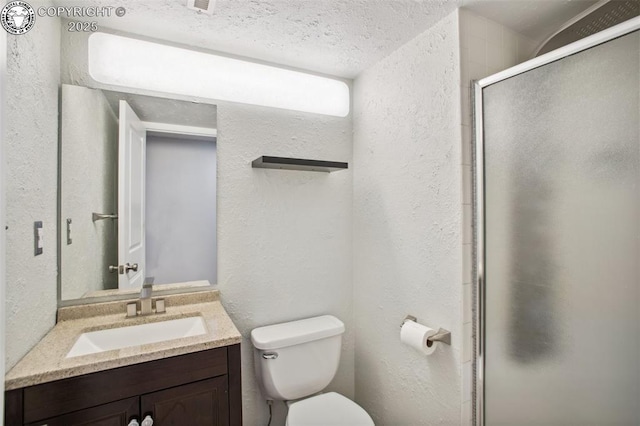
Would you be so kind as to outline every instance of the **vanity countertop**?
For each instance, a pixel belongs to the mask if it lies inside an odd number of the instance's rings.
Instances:
[[[126,306],[131,300],[65,307],[58,310],[58,322],[50,332],[23,358],[5,375],[5,389],[10,390],[134,364],[240,343],[242,337],[221,304],[217,289],[199,292],[164,296],[166,307],[166,313],[125,318]],[[134,325],[194,316],[202,315],[206,325],[207,332],[201,335],[107,351],[99,353],[69,358],[65,356],[81,333],[96,330]]]

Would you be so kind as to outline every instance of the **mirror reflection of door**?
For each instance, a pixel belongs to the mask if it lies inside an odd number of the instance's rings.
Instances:
[[[145,277],[145,189],[146,129],[143,123],[126,101],[121,100],[119,110],[119,151],[118,174],[118,217],[119,221],[118,232],[118,288],[122,289],[131,288],[141,288]]]
[[[191,102],[62,84],[61,98],[59,255],[60,263],[60,301],[105,295],[104,290],[137,290],[148,277],[155,277],[154,285],[180,283],[190,286],[217,282],[216,176],[217,172],[216,105]]]

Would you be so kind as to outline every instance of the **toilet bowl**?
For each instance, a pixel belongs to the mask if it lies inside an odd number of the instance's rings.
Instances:
[[[286,423],[286,426],[324,426],[337,425],[364,426],[374,426],[372,419],[364,409],[354,402],[338,393],[331,392],[307,398],[296,402],[290,405]]]
[[[251,338],[254,348],[254,360],[258,382],[262,393],[269,400],[279,400],[290,401],[286,426],[374,426],[374,422],[365,410],[353,401],[336,392],[320,393],[334,378],[339,365],[342,336],[345,330],[344,324],[335,317],[327,315],[257,328],[251,331]]]

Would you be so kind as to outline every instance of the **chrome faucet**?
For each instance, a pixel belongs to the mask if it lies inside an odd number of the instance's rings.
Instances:
[[[135,317],[138,315],[149,315],[154,313],[152,296],[153,290],[153,285],[154,277],[146,277],[140,293],[140,313],[138,314],[136,301],[129,303],[126,306],[127,311],[126,316],[128,318]],[[165,300],[161,298],[157,298],[155,301],[155,313],[161,314],[166,312]]]
[[[152,306],[152,296],[153,278],[147,278],[143,284],[140,295],[140,315],[148,315],[153,313]]]

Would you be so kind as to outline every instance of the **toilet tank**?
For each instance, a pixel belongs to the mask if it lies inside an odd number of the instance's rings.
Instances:
[[[257,378],[264,396],[268,399],[279,400],[292,400],[302,398],[323,390],[335,376],[339,365],[342,335],[345,329],[344,324],[335,317],[327,315],[257,328],[251,331],[251,338],[254,348],[254,358]]]

